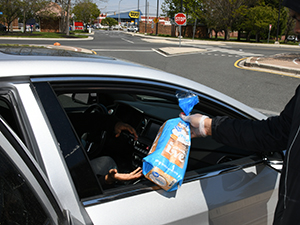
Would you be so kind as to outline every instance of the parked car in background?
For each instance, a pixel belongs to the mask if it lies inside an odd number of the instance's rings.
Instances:
[[[126,173],[142,165],[143,158],[147,155],[161,125],[170,118],[177,118],[181,110],[175,93],[182,92],[191,92],[198,96],[201,102],[194,107],[193,113],[201,113],[209,116],[226,115],[233,118],[258,120],[267,118],[266,116],[239,102],[210,88],[182,77],[116,59],[81,53],[39,48],[26,48],[0,47],[0,54],[0,140],[0,193],[1,197],[0,212],[1,224],[24,224],[28,225],[51,224],[179,224],[212,224],[216,225],[271,224],[276,204],[280,171],[283,156],[279,154],[265,154],[246,151],[219,144],[210,137],[193,139],[188,161],[187,171],[182,186],[175,192],[166,192],[144,177],[134,182],[116,183],[108,187],[102,186],[91,168],[90,161],[96,157],[109,156],[116,161],[120,173]],[[86,148],[87,139],[83,139],[77,127],[81,121],[70,121],[73,114],[79,114],[88,120],[92,116],[99,119],[105,115],[109,117],[116,117],[135,128],[139,137],[137,141],[126,131],[117,138],[111,130],[93,130],[98,119],[87,125],[84,132],[96,138],[89,141],[91,148]],[[23,70],[31,63],[37,66],[31,70]]]
[[[288,41],[298,42],[298,37],[295,35],[289,35],[287,38]]]
[[[111,26],[110,29],[113,30],[121,30],[122,28],[122,26],[117,24],[118,25]]]
[[[127,28],[127,31],[132,32],[138,32],[138,27],[134,26],[131,26]]]
[[[6,26],[0,23],[0,31],[6,31]]]

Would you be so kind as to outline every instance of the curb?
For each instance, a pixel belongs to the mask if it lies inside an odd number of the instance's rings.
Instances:
[[[193,39],[195,40],[182,38],[181,40],[181,44],[186,45],[192,45],[190,44],[197,45],[224,45],[228,44],[239,45],[258,46],[277,48],[300,48],[300,46],[298,45],[278,44],[274,44],[254,43],[229,41],[219,41],[203,40]],[[148,35],[140,33],[137,33],[131,34],[127,32],[123,32],[126,34],[134,36],[138,36],[151,39],[156,39],[166,40],[174,42],[178,42],[179,41],[179,37],[175,38],[165,37]]]
[[[60,46],[50,45],[42,45],[46,48],[53,49],[62,49],[68,51],[80,52],[85,53],[92,54],[96,54],[95,51],[87,49],[76,47],[70,46],[58,45]]]
[[[269,64],[255,62],[251,62],[251,59],[254,57],[248,57],[244,63],[244,66],[248,67],[263,68],[263,69],[276,70],[282,72],[288,73],[292,73],[298,75],[300,74],[300,69],[296,69],[282,66],[280,66]]]
[[[90,36],[86,38],[31,38],[15,37],[0,37],[0,40],[44,40],[61,41],[80,41],[78,40],[82,41],[84,40],[89,41],[94,39],[95,38]]]

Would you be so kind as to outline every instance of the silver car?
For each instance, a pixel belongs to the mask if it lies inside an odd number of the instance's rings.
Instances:
[[[166,120],[177,117],[181,111],[175,93],[191,91],[199,96],[200,103],[194,107],[193,113],[202,113],[210,116],[225,115],[240,119],[249,118],[255,120],[265,119],[266,116],[225,95],[193,81],[167,73],[111,58],[104,58],[93,55],[41,49],[31,49],[5,48],[0,50],[1,73],[0,78],[0,155],[0,166],[1,224],[138,224],[221,224],[271,224],[277,199],[278,182],[282,161],[282,154],[259,154],[222,145],[210,137],[193,139],[184,182],[178,190],[173,192],[166,192],[145,178],[130,182],[117,183],[108,187],[103,187],[91,168],[90,161],[95,158],[103,156],[111,156],[118,165],[119,172],[129,172],[142,165],[142,159],[146,156],[159,128]],[[83,135],[75,128],[86,120],[76,121],[69,119],[75,114],[81,114],[87,121],[105,116],[118,118],[134,127],[140,137],[136,141],[130,134],[125,132],[117,139],[110,130],[98,130],[96,134],[91,127],[97,123],[98,119],[87,125]],[[87,135],[98,137],[88,141],[96,148],[86,148]]]

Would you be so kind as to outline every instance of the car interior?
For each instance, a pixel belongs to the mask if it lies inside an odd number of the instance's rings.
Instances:
[[[91,114],[96,115],[100,118],[106,115],[106,118],[112,117],[116,117],[123,122],[132,126],[136,131],[138,135],[138,140],[134,140],[133,135],[127,132],[122,132],[120,137],[116,138],[114,134],[106,130],[100,130],[93,134],[88,124],[85,132],[76,131],[78,136],[82,143],[90,160],[103,156],[111,156],[117,164],[119,172],[126,173],[130,172],[138,167],[142,167],[143,159],[148,153],[159,129],[162,124],[169,119],[177,118],[182,111],[179,106],[175,90],[165,92],[157,91],[144,91],[147,89],[112,88],[106,89],[94,87],[84,88],[73,87],[65,88],[53,86],[60,103],[69,117],[73,114],[81,113],[87,119],[82,119],[87,121]],[[252,153],[219,144],[210,137],[193,139],[190,151],[188,162],[187,171],[193,171],[241,158],[251,155]],[[192,113],[201,113],[209,116],[226,115],[241,118],[244,116],[227,109],[224,106],[216,104],[200,97],[200,103],[194,107]],[[82,121],[72,121],[74,128],[78,127],[77,123]],[[94,125],[90,124],[91,128]]]
[[[89,160],[103,156],[110,156],[117,163],[119,173],[127,173],[132,171],[138,167],[142,167],[143,159],[148,153],[160,127],[167,120],[178,117],[181,112],[176,95],[177,91],[188,91],[168,88],[164,89],[140,85],[137,89],[137,85],[119,85],[98,86],[94,84],[59,84],[54,83],[52,86],[54,93],[66,115],[70,118],[75,114],[81,114],[82,121],[70,121],[84,149]],[[229,162],[235,162],[238,164],[237,160],[252,156],[253,152],[237,149],[217,143],[210,137],[192,139],[187,168],[187,174],[200,174],[209,171],[213,171],[212,166],[223,165]],[[194,108],[192,113],[199,113],[207,115],[211,117],[221,115],[226,115],[232,117],[241,119],[248,116],[206,96],[196,93],[199,97],[200,102]],[[116,138],[111,128],[102,128],[100,125],[98,130],[93,129],[98,117],[100,121],[103,116],[106,118],[117,118],[123,122],[132,126],[136,131],[138,135],[138,140],[134,140],[133,135],[127,132],[122,132],[120,137]],[[20,130],[20,127],[15,124],[17,120],[14,111],[5,95],[0,99],[1,115],[20,136],[23,140]],[[147,182],[146,177],[133,182],[129,182],[125,184],[133,184]],[[75,129],[86,121],[90,121],[85,124],[85,130],[83,132]],[[72,173],[85,173],[81,166],[81,169],[75,169]],[[51,111],[54,104],[48,102]],[[66,160],[70,160],[70,166],[75,158]],[[40,90],[46,90],[43,85]],[[58,123],[58,130],[62,129]],[[56,115],[54,122],[58,119]],[[91,122],[91,117],[95,120]],[[85,184],[86,187],[91,184]],[[74,142],[70,140],[66,142]],[[155,186],[151,182],[150,185]],[[90,196],[89,192],[86,196]]]

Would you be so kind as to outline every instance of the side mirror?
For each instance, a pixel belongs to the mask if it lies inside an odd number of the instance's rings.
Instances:
[[[272,156],[267,156],[264,160],[268,166],[279,172],[281,172],[283,165],[284,156],[284,152],[280,153],[282,152],[276,152],[271,155]]]

